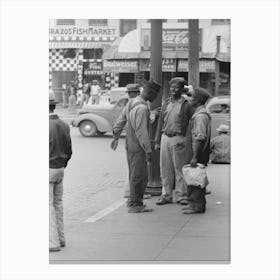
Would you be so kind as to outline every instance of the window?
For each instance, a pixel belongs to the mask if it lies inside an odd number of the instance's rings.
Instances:
[[[125,35],[132,30],[136,29],[137,27],[137,20],[132,19],[129,19],[125,20],[120,20],[120,35],[121,37]]]
[[[178,19],[178,23],[187,22],[188,22],[188,19]]]
[[[216,104],[214,105],[209,108],[209,112],[211,113],[222,114],[229,114],[230,112],[230,106],[227,104]]]
[[[162,19],[163,24],[165,22],[167,22],[167,19]],[[150,23],[151,21],[151,19],[149,19],[146,21]]]
[[[83,51],[83,55],[84,59],[100,59],[102,58],[103,50],[101,49],[84,49]]]
[[[212,19],[211,22],[212,25],[225,25],[230,24],[230,19]]]
[[[73,19],[57,19],[57,25],[75,25],[75,20]]]
[[[64,49],[63,52],[63,58],[69,58],[74,59],[76,56],[76,49]]]
[[[88,24],[91,26],[107,26],[108,24],[108,20],[106,19],[89,19]]]

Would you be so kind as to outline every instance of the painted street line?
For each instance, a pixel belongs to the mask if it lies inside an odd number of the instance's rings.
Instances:
[[[114,211],[124,204],[126,201],[126,199],[122,199],[120,200],[115,202],[106,208],[98,212],[94,215],[90,217],[83,222],[87,223],[93,223],[97,221]]]

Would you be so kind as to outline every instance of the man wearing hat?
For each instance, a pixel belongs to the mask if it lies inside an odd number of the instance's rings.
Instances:
[[[180,77],[175,77],[170,82],[170,90],[171,96],[162,107],[157,129],[155,140],[155,148],[160,148],[160,168],[162,183],[162,194],[160,199],[155,203],[158,205],[162,205],[172,203],[172,196],[174,185],[175,187],[175,201],[183,205],[187,204],[186,187],[183,177],[182,168],[188,160],[188,155],[190,154],[187,149],[186,136],[189,121],[193,113],[193,109],[187,99],[181,95],[186,92],[187,81]]]
[[[196,88],[191,98],[191,104],[195,111],[190,121],[189,128],[187,134],[187,139],[191,139],[186,143],[191,143],[191,159],[190,163],[192,167],[196,167],[198,163],[205,165],[209,162],[210,147],[211,125],[211,117],[208,111],[206,110],[205,105],[210,96],[206,89],[200,88]],[[204,213],[206,208],[205,189],[195,186],[187,185],[188,206],[183,208],[185,214]]]
[[[151,145],[148,132],[149,114],[148,101],[151,102],[156,99],[161,86],[153,80],[149,80],[145,85],[141,94],[134,98],[130,99],[113,127],[113,133],[114,139],[111,144],[111,148],[115,150],[118,144],[118,140],[125,125],[127,123],[126,138],[126,149],[129,174],[130,197],[127,205],[129,209],[128,213],[140,213],[153,211],[151,209],[146,207],[143,203],[143,199],[148,180],[148,174],[147,163],[152,161],[152,154]]]
[[[229,131],[229,126],[225,124],[221,124],[218,129],[216,129],[219,133],[219,135],[215,137],[211,140],[210,147],[211,154],[210,157],[212,163],[230,163],[230,136],[228,135]]]
[[[98,82],[97,80],[93,80],[92,82],[90,94],[91,96],[91,100],[92,104],[99,104],[99,99],[101,95],[101,89],[99,85],[98,86]]]
[[[49,97],[49,251],[51,252],[60,251],[60,248],[65,246],[63,215],[63,202],[62,204],[63,186],[64,170],[72,154],[72,148],[70,134],[70,129],[67,123],[61,120],[54,112],[56,105],[53,92],[50,92]]]

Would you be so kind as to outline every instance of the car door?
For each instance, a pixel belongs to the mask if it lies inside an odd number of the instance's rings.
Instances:
[[[222,103],[218,104],[214,104],[208,108],[209,113],[210,111],[211,117],[211,138],[212,138],[218,135],[218,133],[216,129],[222,124],[225,124],[230,126],[230,104],[225,103]]]

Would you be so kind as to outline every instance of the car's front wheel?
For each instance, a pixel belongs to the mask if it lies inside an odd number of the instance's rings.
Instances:
[[[82,135],[86,137],[88,137],[95,136],[97,133],[97,128],[96,124],[93,121],[85,120],[83,121],[79,124],[79,130]]]

